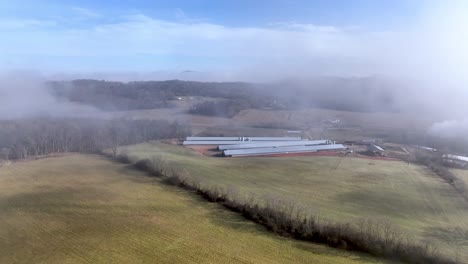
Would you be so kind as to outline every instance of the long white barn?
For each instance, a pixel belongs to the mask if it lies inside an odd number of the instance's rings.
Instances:
[[[251,142],[243,141],[183,141],[182,145],[231,145],[242,144],[242,142],[248,143],[252,143]]]
[[[277,142],[286,141],[300,141],[302,137],[187,137],[183,144],[184,145],[226,145],[247,143],[258,142],[274,142],[279,141]]]
[[[301,153],[315,152],[319,151],[330,150],[343,150],[347,148],[341,144],[334,144],[332,145],[327,145],[305,146],[294,146],[280,147],[264,148],[244,149],[226,150],[222,153],[226,156],[236,157],[241,156],[252,156],[263,155],[278,154]]]
[[[301,146],[320,145],[331,144],[331,141],[327,140],[303,140],[299,141],[289,141],[267,142],[254,142],[256,143],[248,142],[244,142],[240,144],[228,145],[220,145],[218,146],[218,150],[222,150],[243,149],[261,148],[274,147],[297,146]]]

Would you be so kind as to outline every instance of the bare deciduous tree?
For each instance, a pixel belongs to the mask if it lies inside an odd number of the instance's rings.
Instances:
[[[64,118],[58,119],[42,118],[44,119],[26,119],[6,121],[0,121],[0,147],[1,151],[0,155],[9,159],[24,159],[31,156],[46,155],[52,153],[74,152],[97,153],[107,148],[111,149],[115,158],[117,155],[117,148],[122,145],[128,145],[153,140],[169,138],[178,138],[190,134],[190,128],[186,125],[157,120],[131,120],[121,119],[113,120],[81,119],[77,118],[69,119]]]

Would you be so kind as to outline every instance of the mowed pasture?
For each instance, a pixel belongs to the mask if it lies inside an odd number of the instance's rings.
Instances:
[[[281,237],[274,234],[215,203],[209,203],[198,196],[185,190],[162,183],[158,178],[150,177],[125,165],[114,163],[100,156],[70,155],[70,156],[15,163],[0,168],[0,263],[382,263],[382,261],[363,255]]]
[[[221,158],[203,156],[197,152],[179,146],[157,143],[148,143],[121,148],[135,159],[150,158],[154,156],[162,157],[172,166],[186,169],[192,177],[198,178],[202,183],[218,185],[226,187],[233,186],[247,194],[252,193],[265,199],[273,199],[278,198],[292,201],[307,207],[319,216],[332,221],[343,222],[351,222],[361,218],[367,218],[390,222],[424,243],[429,242],[436,245],[446,254],[459,259],[468,259],[468,202],[448,184],[425,167],[399,161],[371,160],[363,158],[341,157],[282,157],[278,158],[268,157]]]

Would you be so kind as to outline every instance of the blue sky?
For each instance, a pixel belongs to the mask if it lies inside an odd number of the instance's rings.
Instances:
[[[347,26],[354,25],[372,28],[378,26],[388,28],[408,21],[419,12],[424,2],[420,1],[395,0],[391,1],[356,0],[352,1],[340,0],[325,0],[317,1],[295,0],[290,1],[284,0],[261,0],[253,1],[243,0],[231,1],[197,0],[183,1],[179,0],[169,1],[91,1],[87,0],[75,1],[28,1],[21,0],[17,1],[3,1],[0,12],[1,16],[14,16],[26,18],[45,18],[73,14],[73,8],[81,8],[107,16],[118,16],[130,13],[140,13],[166,20],[178,20],[182,10],[187,16],[227,26],[264,26],[274,22],[291,21],[323,25]]]
[[[211,1],[203,0],[181,1],[91,1],[87,0],[75,1],[10,1],[0,0],[0,33],[4,36],[0,45],[0,69],[33,69],[48,72],[76,73],[91,72],[175,72],[190,70],[211,74],[215,73],[228,79],[251,74],[262,75],[267,78],[280,72],[285,75],[330,74],[368,74],[386,72],[400,61],[394,58],[412,58],[406,70],[412,69],[428,62],[426,54],[434,52],[435,47],[419,47],[423,41],[433,43],[435,39],[440,39],[439,33],[455,30],[458,38],[459,21],[452,21],[452,11],[460,8],[422,0],[409,1],[405,0],[381,1],[366,0],[290,1],[281,0],[259,1]],[[452,41],[452,35],[444,36]],[[458,12],[462,18],[464,12]]]

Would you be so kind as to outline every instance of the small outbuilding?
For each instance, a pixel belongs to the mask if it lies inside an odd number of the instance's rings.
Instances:
[[[368,147],[369,151],[370,151],[377,155],[383,156],[385,152],[385,150],[381,147],[377,145],[373,144],[369,144]]]

